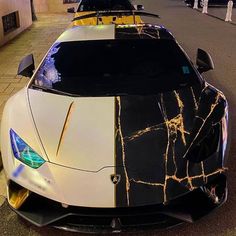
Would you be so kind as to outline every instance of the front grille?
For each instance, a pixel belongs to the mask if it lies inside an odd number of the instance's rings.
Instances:
[[[95,217],[85,216],[81,217],[80,215],[71,215],[62,220],[59,224],[61,223],[68,224],[76,226],[82,225],[85,226],[90,226],[94,225],[105,226],[111,227],[113,219],[114,220],[118,220],[119,224],[122,226],[126,227],[141,226],[157,224],[165,224],[168,220],[171,217],[168,217],[162,214],[158,213],[154,213],[146,216],[140,215],[133,215],[132,217],[128,216],[119,216],[119,215],[112,217],[106,217],[102,216],[102,217],[99,216]]]
[[[54,226],[58,228],[70,230],[71,229],[78,232],[94,232],[92,233],[98,232],[103,233],[127,231],[131,231],[144,229],[157,228],[165,228],[182,223],[182,221],[171,217],[166,216],[163,214],[158,213],[145,216],[137,215],[132,217],[128,217],[124,216],[111,218],[112,217],[83,217],[76,215],[72,215],[67,217],[62,220],[58,221]]]

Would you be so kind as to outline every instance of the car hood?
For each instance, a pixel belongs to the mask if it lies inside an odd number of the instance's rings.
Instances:
[[[221,168],[215,163],[211,169],[203,165],[211,166],[211,162],[204,163],[204,161],[196,163],[190,161],[185,157],[189,151],[204,135],[204,127],[212,123],[212,121],[219,122],[224,112],[224,105],[220,105],[223,98],[219,92],[206,84],[204,88],[198,85],[189,88],[147,96],[94,97],[68,97],[29,89],[29,98],[32,114],[43,146],[51,162],[68,167],[93,172],[97,172],[104,168],[115,166],[117,178],[121,179],[121,183],[117,185],[116,190],[119,196],[126,196],[117,199],[117,206],[131,205],[154,204],[158,202],[164,202],[199,186],[203,185],[206,177]]]
[[[29,89],[29,100],[31,109],[37,130],[49,160],[54,163],[68,167],[91,171],[99,171],[101,168],[114,165],[114,98],[77,98],[58,95]]]

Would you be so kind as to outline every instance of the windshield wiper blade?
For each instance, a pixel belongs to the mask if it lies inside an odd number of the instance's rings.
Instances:
[[[33,88],[39,89],[37,90],[42,90],[48,92],[50,92],[56,94],[62,95],[75,97],[79,97],[79,95],[69,93],[61,91],[51,88],[46,87],[33,84],[30,86]]]

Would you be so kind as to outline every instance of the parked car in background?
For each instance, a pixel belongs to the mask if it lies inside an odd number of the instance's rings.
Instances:
[[[81,3],[80,1],[79,6],[77,12],[92,11],[96,11],[113,10],[135,10],[135,8],[130,1],[131,0],[81,0]]]
[[[96,25],[97,23],[98,18],[93,15],[93,13],[97,12],[98,11],[125,11],[144,10],[144,7],[141,5],[133,5],[130,0],[81,0],[79,3],[78,9],[73,8],[69,8],[68,11],[70,13],[75,13],[75,17],[76,21],[74,20],[71,26],[86,25]],[[129,13],[126,15],[117,16],[117,14],[111,15],[113,14],[110,14],[101,18],[99,18],[99,21],[103,24],[129,24],[134,23],[134,19],[132,15],[132,14]],[[136,17],[135,19],[135,23],[141,23],[142,21],[140,17]],[[92,13],[91,18],[86,16]]]

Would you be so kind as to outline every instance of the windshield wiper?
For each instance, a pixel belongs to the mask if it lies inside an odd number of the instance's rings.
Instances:
[[[46,87],[33,84],[31,86],[32,88],[36,88],[36,89],[44,91],[53,93],[54,94],[64,95],[66,96],[79,97],[80,95],[73,94],[61,91],[51,88]]]

